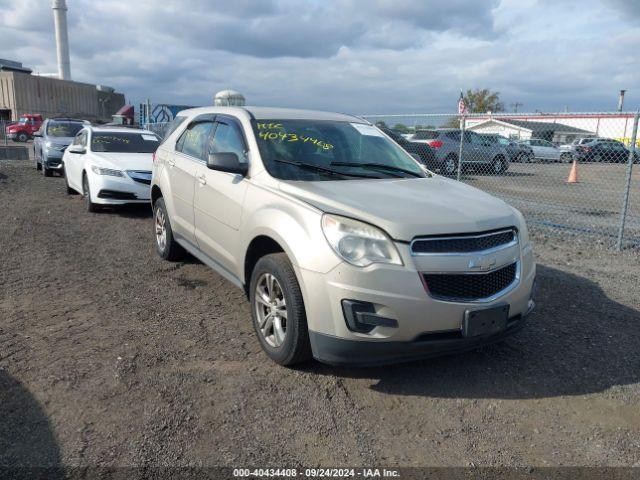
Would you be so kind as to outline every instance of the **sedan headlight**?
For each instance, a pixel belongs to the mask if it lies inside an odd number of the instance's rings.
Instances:
[[[91,168],[93,172],[99,175],[103,175],[119,177],[124,177],[124,173],[122,171],[106,168],[96,167],[98,166],[92,165]]]
[[[45,144],[45,145],[47,148],[51,148],[53,145],[54,144],[50,141],[46,141]]]
[[[361,267],[365,267],[375,263],[381,263],[403,265],[401,258],[392,240],[381,230],[369,224],[341,216],[326,214],[322,218],[322,228],[327,241],[340,258],[353,265]]]

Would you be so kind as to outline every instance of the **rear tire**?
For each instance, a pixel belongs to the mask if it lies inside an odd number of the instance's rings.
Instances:
[[[442,167],[442,172],[446,175],[452,176],[456,174],[458,169],[458,160],[457,156],[453,155],[449,155],[444,161]]]
[[[83,180],[82,178],[83,188],[83,192],[85,203],[86,208],[88,212],[92,213],[96,213],[100,210],[100,206],[96,204],[91,201],[91,195],[90,188],[87,175],[83,173]]]
[[[253,325],[261,345],[267,356],[277,363],[284,366],[292,365],[310,360],[312,356],[304,303],[297,278],[288,257],[283,253],[274,253],[260,258],[252,272],[249,291]],[[270,281],[272,288],[267,288]]]
[[[154,237],[156,240],[156,249],[161,258],[168,261],[176,261],[181,259],[184,255],[184,249],[176,242],[174,238],[170,221],[163,198],[159,198],[153,205],[153,219]]]
[[[28,142],[26,141],[30,138],[29,137],[25,132],[19,132],[16,137],[16,141],[21,142]]]
[[[42,165],[40,161],[39,162],[36,156],[35,161],[35,167],[36,171],[40,171],[42,167]]]
[[[573,157],[570,153],[562,153],[560,156],[560,161],[563,163],[569,163],[572,161]]]

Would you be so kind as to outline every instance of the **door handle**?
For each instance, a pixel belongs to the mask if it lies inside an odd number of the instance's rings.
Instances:
[[[173,167],[175,166],[175,162],[172,160],[168,160],[167,162],[169,166],[169,167]]]
[[[206,185],[206,179],[205,175],[200,175],[196,177],[201,185]]]

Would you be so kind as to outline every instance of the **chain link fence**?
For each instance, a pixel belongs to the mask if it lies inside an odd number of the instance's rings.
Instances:
[[[428,150],[420,155],[428,167],[438,173],[462,181],[499,197],[521,210],[532,227],[547,227],[566,234],[597,235],[619,248],[626,246],[640,246],[640,173],[637,128],[637,113],[614,113],[510,114],[470,114],[466,116],[426,114],[396,115],[372,115],[363,117],[394,135],[404,148],[414,153],[428,145]]]
[[[603,113],[519,114],[470,114],[463,116],[444,114],[369,115],[362,116],[377,125],[434,172],[462,181],[499,197],[520,210],[525,216],[531,228],[545,228],[562,235],[596,235],[614,247],[640,247],[640,147],[640,138],[634,129],[639,117],[634,113]],[[142,124],[163,138],[169,122]]]

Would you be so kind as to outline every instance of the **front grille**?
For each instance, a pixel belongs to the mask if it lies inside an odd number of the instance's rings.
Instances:
[[[476,301],[486,299],[504,290],[512,284],[516,279],[517,267],[517,262],[490,272],[485,273],[437,274],[423,273],[422,276],[426,287],[430,295],[436,299],[448,301]]]
[[[134,181],[148,185],[150,185],[152,176],[152,171],[127,170],[127,173]]]
[[[498,247],[512,243],[516,240],[516,233],[515,229],[509,229],[490,232],[465,234],[419,238],[413,241],[411,247],[412,254],[451,253],[465,253],[478,252]]]

